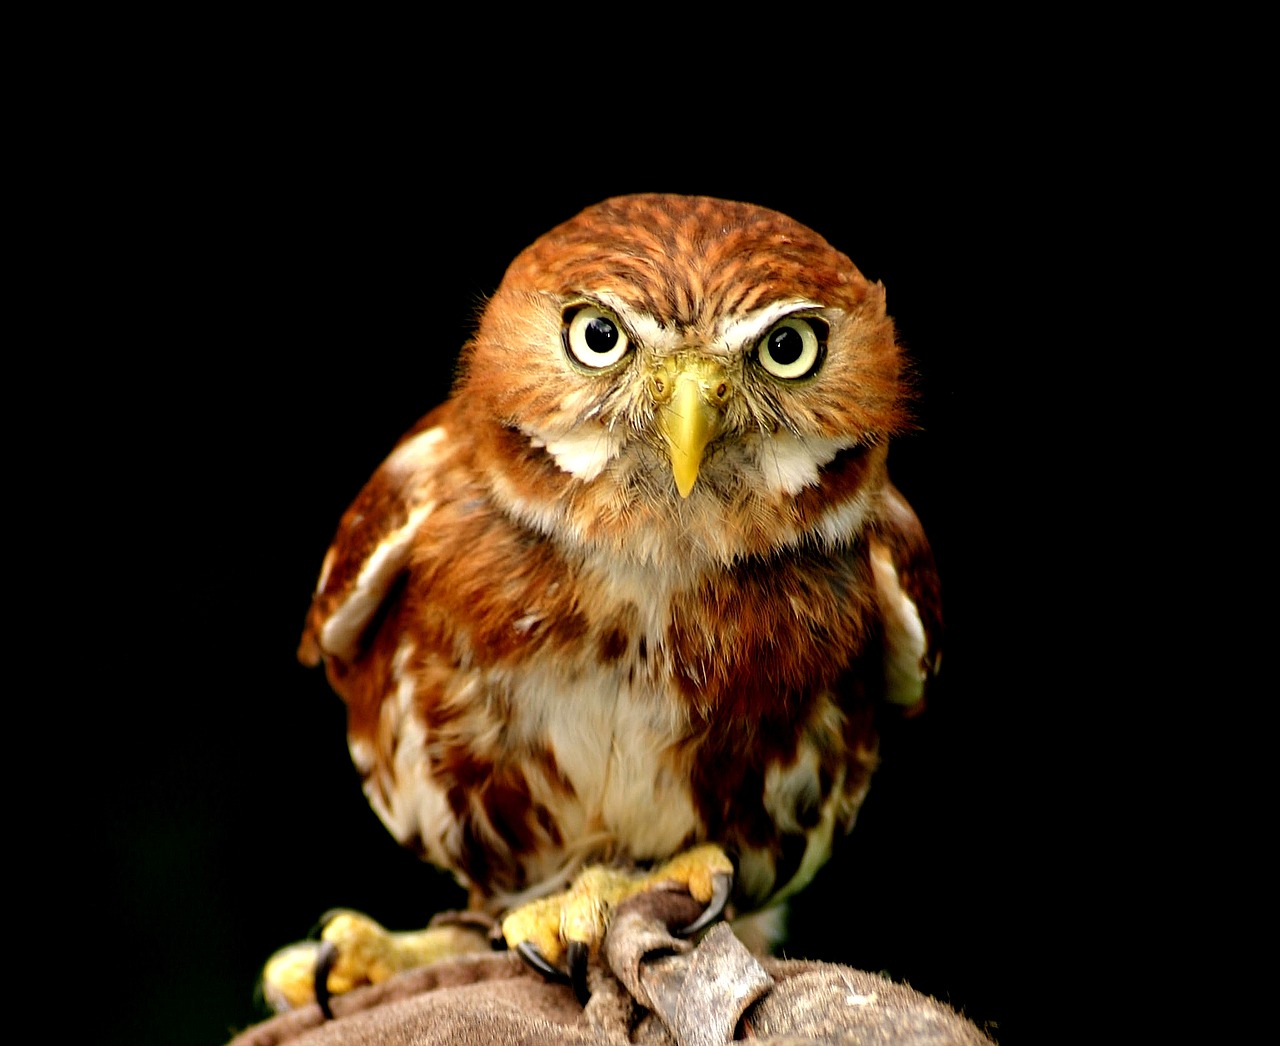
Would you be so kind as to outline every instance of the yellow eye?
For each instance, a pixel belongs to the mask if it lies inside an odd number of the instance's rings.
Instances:
[[[575,311],[569,318],[565,330],[565,341],[567,350],[574,360],[587,367],[594,369],[606,368],[618,362],[629,350],[629,340],[616,318],[611,313],[594,306],[585,306]]]
[[[784,379],[797,379],[812,373],[820,363],[826,335],[826,325],[819,320],[811,318],[790,317],[777,323],[756,346],[756,357],[761,366],[773,376]]]

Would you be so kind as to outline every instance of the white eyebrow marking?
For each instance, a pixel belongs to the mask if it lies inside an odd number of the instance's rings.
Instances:
[[[715,337],[731,350],[752,345],[776,322],[786,316],[799,311],[824,311],[822,304],[803,299],[793,299],[776,302],[741,317],[726,316],[717,326]]]
[[[592,298],[617,316],[632,337],[639,341],[645,349],[660,354],[668,354],[678,350],[685,340],[677,329],[665,327],[658,319],[646,313],[635,310],[617,296],[606,291],[592,293]]]

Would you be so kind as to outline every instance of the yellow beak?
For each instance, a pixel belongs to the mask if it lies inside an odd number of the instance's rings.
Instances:
[[[667,364],[654,377],[653,394],[658,406],[657,424],[668,445],[676,486],[682,498],[687,498],[696,483],[706,447],[722,431],[723,409],[730,397],[731,388],[723,369],[716,363],[703,359],[684,359]]]

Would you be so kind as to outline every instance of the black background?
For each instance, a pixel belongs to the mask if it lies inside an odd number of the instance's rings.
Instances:
[[[1014,122],[945,111],[888,129],[857,120],[796,135],[734,125],[730,115],[671,141],[568,114],[535,113],[497,125],[477,109],[450,125],[401,105],[391,117],[336,95],[318,100],[299,89],[251,99],[199,98],[181,120],[146,121],[142,138],[109,135],[86,153],[113,176],[74,208],[84,216],[82,265],[109,275],[94,302],[94,323],[133,340],[87,367],[91,466],[80,482],[100,506],[75,547],[111,550],[113,570],[82,563],[77,597],[102,609],[110,637],[94,655],[85,753],[96,933],[104,940],[107,1040],[217,1043],[263,1015],[254,1005],[254,977],[272,949],[303,936],[325,908],[351,905],[401,928],[461,900],[450,880],[399,850],[367,807],[345,748],[343,708],[321,677],[293,660],[309,593],[339,515],[400,434],[448,392],[456,352],[509,260],[540,233],[602,197],[636,190],[699,193],[763,203],[811,225],[887,288],[889,308],[920,374],[919,431],[895,445],[890,467],[931,535],[943,580],[948,632],[942,684],[930,714],[889,734],[883,768],[850,841],[795,905],[790,954],[878,969],[954,1004],[1007,1045],[1045,1040],[1058,989],[1051,976],[1078,927],[1104,847],[1083,781],[1108,774],[1098,711],[1120,681],[1095,667],[1099,625],[1073,611],[1084,576],[1073,538],[1090,464],[1072,453],[1060,410],[1068,382],[1080,412],[1100,417],[1108,391],[1079,380],[1080,358],[1063,354],[1086,326],[1077,304],[1095,289],[1079,258],[1098,248],[1089,212],[1090,159]],[[112,971],[143,971],[121,992]]]

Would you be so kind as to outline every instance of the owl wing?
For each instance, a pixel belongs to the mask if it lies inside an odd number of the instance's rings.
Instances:
[[[918,517],[899,491],[890,484],[883,490],[881,510],[870,544],[870,555],[884,632],[886,689],[887,700],[915,712],[922,709],[927,687],[941,666],[942,623],[940,586],[932,552]]]
[[[368,482],[343,516],[323,564],[298,651],[299,660],[310,666],[325,661],[332,684],[349,704],[353,702],[346,670],[366,658],[375,637],[395,601],[419,531],[444,492],[444,466],[450,454],[445,425],[451,404],[445,404],[425,417],[406,434]]]

